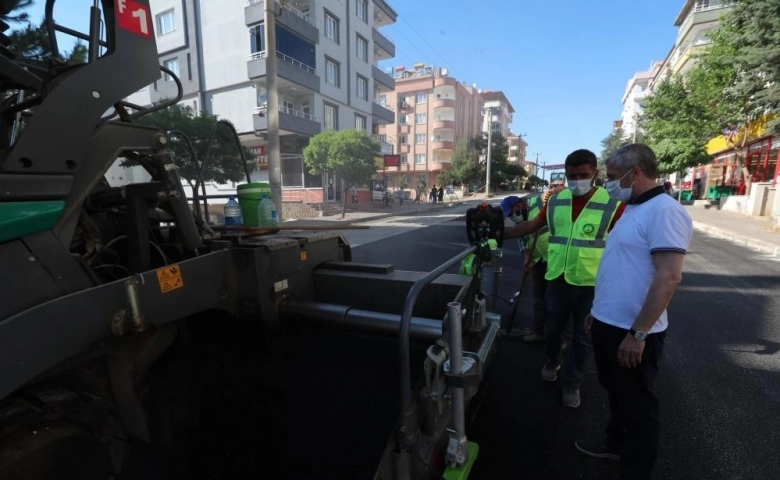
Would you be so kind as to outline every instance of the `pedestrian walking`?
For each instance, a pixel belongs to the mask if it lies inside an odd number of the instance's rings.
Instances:
[[[692,221],[685,208],[664,192],[664,187],[656,185],[657,159],[652,149],[642,144],[631,144],[620,149],[607,159],[607,189],[613,198],[628,202],[621,220],[609,235],[596,279],[593,307],[585,327],[591,334],[599,381],[608,392],[610,416],[604,437],[593,440],[578,440],[575,444],[579,451],[593,457],[620,460],[621,480],[649,480],[659,447],[659,403],[653,389],[663,351],[668,320],[666,308],[682,277],[683,262],[692,237]]]
[[[357,190],[355,186],[352,186],[350,190],[351,190],[352,204],[358,204],[358,197]]]
[[[620,216],[623,206],[618,200],[612,199],[604,188],[593,186],[597,173],[597,157],[592,151],[582,149],[573,152],[565,159],[565,172],[568,188],[552,195],[536,217],[506,230],[505,238],[522,237],[549,225],[548,259],[545,277],[548,283],[545,298],[547,308],[545,330],[545,360],[540,377],[547,382],[556,382],[563,361],[561,349],[563,335],[569,322],[573,319],[572,343],[563,365],[562,386],[562,401],[565,407],[576,408],[580,405],[580,388],[585,367],[591,351],[590,339],[585,330],[584,320],[591,310],[596,274],[608,233]]]
[[[440,185],[438,190],[437,193],[438,203],[443,203],[444,195],[444,185]]]

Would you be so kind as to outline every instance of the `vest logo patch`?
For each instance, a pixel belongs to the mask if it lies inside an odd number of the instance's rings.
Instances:
[[[582,229],[583,233],[586,235],[590,236],[594,234],[595,230],[595,225],[591,224],[585,224]]]

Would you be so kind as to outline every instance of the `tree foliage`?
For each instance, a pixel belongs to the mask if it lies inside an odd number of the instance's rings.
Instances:
[[[203,111],[197,116],[190,106],[175,105],[165,109],[140,117],[137,123],[158,128],[164,131],[180,131],[190,138],[197,159],[193,159],[186,141],[179,135],[172,132],[170,144],[180,176],[192,186],[197,178],[201,163],[206,157],[209,136],[219,117]],[[237,145],[232,133],[226,126],[220,125],[214,129],[214,135],[202,179],[205,182],[214,182],[220,184],[245,180],[246,176],[239,149],[241,148],[249,164],[250,173],[255,168],[254,155],[246,147]]]
[[[339,131],[327,130],[312,137],[308,145],[303,151],[304,162],[312,174],[333,173],[342,179],[345,188],[343,218],[346,208],[346,191],[353,186],[360,186],[366,184],[376,172],[375,157],[380,154],[380,146],[378,142],[364,131],[356,130],[347,130]]]
[[[723,30],[727,35],[732,51],[733,66],[737,73],[732,87],[733,95],[743,100],[744,104],[743,114],[749,114],[776,112],[780,109],[780,34],[780,4],[775,0],[744,0],[737,3],[729,13],[722,20]],[[775,118],[770,125],[775,132],[780,132],[780,119]]]
[[[27,22],[22,28],[12,31],[9,36],[10,42],[9,49],[18,56],[27,60],[42,61],[52,57],[52,50],[48,35],[43,25],[42,21],[40,25],[35,25]],[[71,50],[62,52],[61,58],[67,62],[77,64],[86,62],[88,53],[87,47],[79,41],[75,44]]]
[[[491,189],[497,186],[515,182],[526,175],[525,170],[514,165],[508,162],[508,144],[506,139],[500,131],[494,130],[490,136],[491,146],[490,158],[491,164],[491,173],[490,177]],[[481,153],[487,159],[488,134],[484,132],[481,136],[477,136],[473,141],[473,147]],[[480,171],[476,178],[485,178],[487,165],[484,161],[480,166]]]
[[[445,184],[452,184],[457,185],[470,183],[474,181],[478,178],[480,170],[473,153],[469,148],[468,142],[462,141],[457,146],[450,163],[451,168],[443,171],[439,176],[439,181]]]
[[[708,115],[708,107],[697,100],[689,91],[683,78],[678,75],[663,80],[657,85],[653,94],[646,99],[642,120],[647,137],[647,142],[654,150],[658,158],[659,170],[663,173],[678,172],[706,162],[709,158],[705,151],[706,142],[712,137],[713,127]]]

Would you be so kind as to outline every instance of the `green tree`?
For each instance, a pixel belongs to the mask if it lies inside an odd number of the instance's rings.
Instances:
[[[380,146],[378,142],[364,131],[356,130],[348,130],[338,131],[328,130],[312,137],[303,152],[304,162],[312,174],[333,173],[342,179],[345,190],[342,218],[346,215],[346,192],[353,186],[358,186],[366,184],[376,172],[375,157],[380,155]]]
[[[780,4],[775,0],[742,0],[722,19],[723,31],[728,34],[728,43],[732,48],[733,65],[737,73],[733,88],[733,95],[743,100],[743,106],[747,105],[747,111],[766,113],[771,112],[776,113],[780,108],[780,34]],[[774,118],[769,126],[776,132],[780,132],[780,118]]]
[[[27,22],[22,28],[12,31],[9,36],[10,43],[8,48],[18,56],[27,60],[42,61],[49,59],[52,55],[51,47],[48,35],[44,27],[42,21],[41,25],[37,26]],[[88,51],[86,45],[79,41],[74,46],[71,50],[63,52],[61,58],[67,62],[76,64],[85,63],[87,60]]]
[[[34,4],[33,0],[6,0],[2,2],[4,14],[0,16],[0,20],[1,20],[8,24],[27,22],[29,17],[26,10]]]
[[[164,131],[178,131],[184,133],[190,139],[197,158],[193,158],[184,138],[172,132],[170,146],[174,155],[179,174],[192,188],[199,172],[201,162],[206,158],[208,140],[213,127],[220,118],[203,111],[198,115],[188,106],[175,105],[165,109],[140,117],[137,123],[158,128]],[[244,145],[237,145],[232,133],[227,127],[219,125],[215,128],[213,141],[209,150],[208,161],[203,173],[202,181],[222,184],[245,180],[245,172],[239,148],[243,149],[244,155],[250,162],[249,167],[250,172],[255,169],[254,156]]]
[[[490,184],[491,182],[491,189],[498,185],[508,183],[513,179],[513,175],[507,169],[509,165],[508,160],[508,144],[506,139],[500,131],[494,130],[491,135],[491,150],[490,154],[491,168]],[[480,136],[477,136],[473,141],[474,148],[487,157],[488,133],[484,133]],[[486,163],[482,163],[478,177],[483,179],[486,175]]]
[[[458,144],[451,160],[450,169],[443,171],[439,176],[439,180],[445,184],[449,184],[458,185],[472,182],[478,178],[480,170],[473,153],[469,148],[468,142],[462,141]]]
[[[673,76],[661,81],[656,87],[653,94],[646,99],[642,120],[643,126],[647,136],[646,143],[653,148],[657,156],[660,173],[681,172],[687,169],[709,161],[709,157],[705,151],[706,142],[713,136],[713,132],[718,129],[714,126],[709,106],[702,103],[696,96],[691,94],[683,78],[679,76]]]

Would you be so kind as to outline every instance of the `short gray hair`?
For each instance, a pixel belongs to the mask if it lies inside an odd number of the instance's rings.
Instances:
[[[658,168],[656,155],[651,148],[646,145],[638,143],[634,143],[623,147],[619,149],[609,156],[606,162],[607,167],[611,165],[621,172],[626,172],[633,167],[638,166],[645,176],[655,179],[658,174]]]

